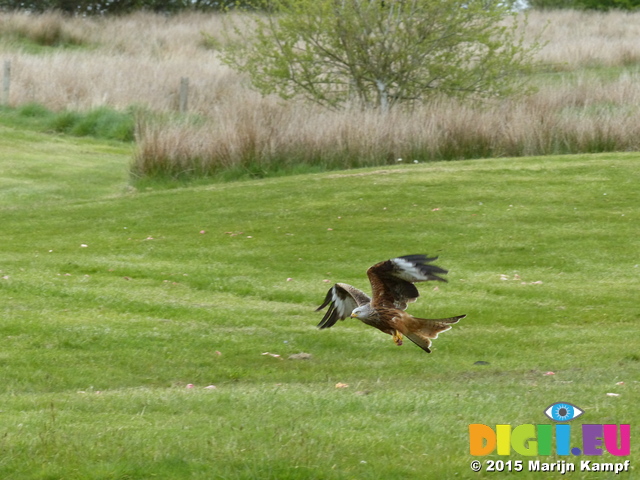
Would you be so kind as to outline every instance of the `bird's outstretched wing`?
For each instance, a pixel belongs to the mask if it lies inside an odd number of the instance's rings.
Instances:
[[[395,258],[378,263],[369,268],[367,272],[372,288],[372,306],[392,306],[402,310],[406,309],[408,303],[413,302],[419,297],[419,292],[413,283],[432,280],[447,282],[444,278],[439,277],[438,274],[445,274],[449,271],[428,263],[437,259],[438,257],[429,258],[424,255],[408,255]]]
[[[350,285],[342,283],[336,283],[328,292],[322,305],[315,310],[319,311],[329,305],[328,310],[319,324],[318,328],[323,329],[331,327],[339,320],[343,320],[349,317],[354,308],[370,303],[370,297],[358,289]]]

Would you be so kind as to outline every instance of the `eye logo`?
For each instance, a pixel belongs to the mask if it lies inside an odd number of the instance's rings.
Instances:
[[[578,417],[582,415],[584,412],[576,406],[569,403],[563,402],[559,402],[551,405],[544,411],[545,415],[551,419],[558,422],[564,422],[573,420]]]

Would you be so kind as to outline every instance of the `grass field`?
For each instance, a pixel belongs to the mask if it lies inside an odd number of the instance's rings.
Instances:
[[[579,423],[631,423],[631,457],[632,471],[621,478],[637,477],[640,376],[638,277],[640,270],[640,174],[637,153],[461,161],[398,166],[179,188],[129,187],[128,171],[133,145],[57,136],[4,126],[0,128],[0,343],[0,477],[4,479],[252,479],[560,478],[538,473],[472,473],[470,467],[468,424],[551,424],[542,411],[556,401],[569,401],[586,411]],[[409,311],[420,316],[469,315],[435,342],[431,356],[409,343],[398,349],[387,335],[351,320],[324,332],[314,329],[322,314],[314,312],[332,282],[343,281],[367,289],[365,269],[376,261],[408,253],[440,255],[438,264],[450,270],[447,284],[421,286],[422,297]],[[567,478],[609,479],[612,473],[575,472]],[[289,360],[289,354],[310,353],[310,360]],[[586,459],[553,456],[542,461]],[[529,460],[515,454],[494,459]],[[596,461],[620,461],[607,454]]]

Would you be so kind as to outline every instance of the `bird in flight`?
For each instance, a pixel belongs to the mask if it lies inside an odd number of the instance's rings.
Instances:
[[[432,339],[436,339],[439,333],[450,329],[452,324],[456,323],[467,315],[462,315],[439,319],[427,319],[415,317],[406,312],[407,304],[415,301],[420,296],[414,282],[433,281],[447,282],[438,274],[447,274],[447,270],[431,264],[437,257],[429,258],[424,255],[408,255],[391,259],[375,264],[366,271],[372,288],[372,298],[357,288],[344,283],[336,283],[328,292],[324,301],[316,311],[330,306],[318,326],[321,329],[329,328],[348,317],[357,318],[366,324],[374,327],[392,336],[396,345],[402,345],[403,335],[430,354]]]

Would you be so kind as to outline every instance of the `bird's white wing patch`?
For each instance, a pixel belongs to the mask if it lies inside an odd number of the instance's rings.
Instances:
[[[343,320],[348,317],[356,307],[369,303],[370,299],[365,293],[350,285],[342,283],[337,283],[329,290],[322,305],[318,307],[317,311],[321,310],[327,306],[329,306],[328,310],[318,326],[320,328],[328,328],[332,326],[339,320]]]
[[[348,292],[349,291],[343,287],[348,286],[343,284],[342,285],[338,284],[331,289],[332,295],[332,299],[334,303],[336,311],[341,319],[348,317],[351,313],[358,305],[354,299],[351,295],[345,295],[344,291],[337,289],[341,287]]]
[[[394,276],[401,279],[406,281],[411,282],[425,281],[429,279],[429,276],[422,273],[420,269],[412,262],[406,260],[402,258],[395,258],[390,261],[395,265],[396,269],[394,272]]]

